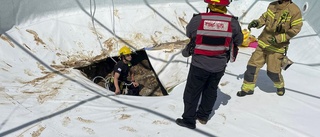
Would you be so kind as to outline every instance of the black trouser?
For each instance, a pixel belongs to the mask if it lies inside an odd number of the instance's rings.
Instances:
[[[198,117],[205,120],[208,120],[209,116],[211,113],[217,97],[217,93],[218,85],[221,79],[224,74],[224,70],[220,72],[214,73],[209,72],[200,68],[191,65],[190,68],[184,93],[183,97],[184,103],[184,112],[182,116],[183,118],[184,119],[190,123],[195,124],[196,117]],[[199,107],[198,106],[199,100],[201,95],[201,101]]]
[[[139,86],[135,87],[134,88],[133,84],[129,86],[128,87],[128,91],[127,95],[130,95],[139,96],[140,87]]]
[[[134,87],[133,84],[129,85],[128,86],[124,85],[121,86],[120,84],[121,84],[123,83],[119,81],[119,85],[120,89],[120,94],[123,94],[123,90],[126,88],[128,88],[128,93],[125,95],[132,95],[139,96],[140,87],[138,86],[139,87]],[[114,83],[110,82],[109,89],[110,90],[114,92],[115,90],[115,88]]]

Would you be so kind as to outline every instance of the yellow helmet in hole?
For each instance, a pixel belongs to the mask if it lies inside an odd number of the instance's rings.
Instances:
[[[129,47],[125,46],[123,46],[119,51],[119,56],[131,54],[132,52]]]

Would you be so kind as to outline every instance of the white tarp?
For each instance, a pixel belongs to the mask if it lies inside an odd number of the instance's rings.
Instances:
[[[133,49],[149,48],[164,43],[182,41],[187,39],[184,34],[186,25],[191,18],[193,13],[205,11],[206,4],[197,0],[178,0],[173,2],[168,0],[114,0],[109,1],[97,0],[82,1],[78,0],[57,1],[41,0],[0,0],[0,30],[1,34],[0,45],[0,136],[152,136],[278,136],[316,136],[320,134],[318,128],[320,109],[320,98],[319,87],[317,83],[320,79],[319,70],[320,54],[320,43],[317,22],[310,17],[312,15],[319,19],[316,9],[319,9],[319,1],[310,0],[308,10],[304,12],[304,25],[302,31],[291,43],[288,55],[296,63],[284,73],[287,92],[285,96],[279,97],[275,94],[273,85],[262,69],[254,96],[239,98],[235,95],[240,88],[247,61],[253,49],[246,49],[242,48],[236,62],[228,65],[226,73],[221,81],[213,116],[207,125],[197,124],[197,130],[191,130],[175,125],[174,120],[182,115],[183,109],[182,97],[189,66],[186,59],[181,56],[180,49],[173,49],[169,53],[162,50],[147,50],[147,54],[161,81],[166,88],[176,87],[171,91],[169,96],[159,97],[146,97],[116,96],[111,92],[93,83],[73,67],[88,65],[92,62],[116,55],[119,48],[123,45],[128,45]],[[270,1],[236,0],[229,7],[229,13],[238,16],[243,28],[253,19],[258,18]],[[261,30],[253,29],[252,34],[257,36]],[[299,7],[303,8],[305,3],[298,1]]]

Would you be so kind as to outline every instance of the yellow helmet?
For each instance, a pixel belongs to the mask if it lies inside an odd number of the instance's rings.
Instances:
[[[131,54],[132,53],[129,47],[125,46],[123,46],[119,51],[119,56]]]
[[[220,5],[218,5],[208,4],[208,7],[211,11],[225,14],[226,12],[227,14],[227,10],[226,6]]]

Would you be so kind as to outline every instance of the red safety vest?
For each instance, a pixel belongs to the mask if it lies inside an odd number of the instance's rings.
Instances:
[[[215,13],[201,13],[201,21],[200,25],[197,30],[196,41],[196,45],[194,50],[194,54],[197,54],[209,56],[213,56],[220,55],[226,52],[230,48],[230,44],[232,39],[232,33],[231,22],[232,16],[223,14]]]

